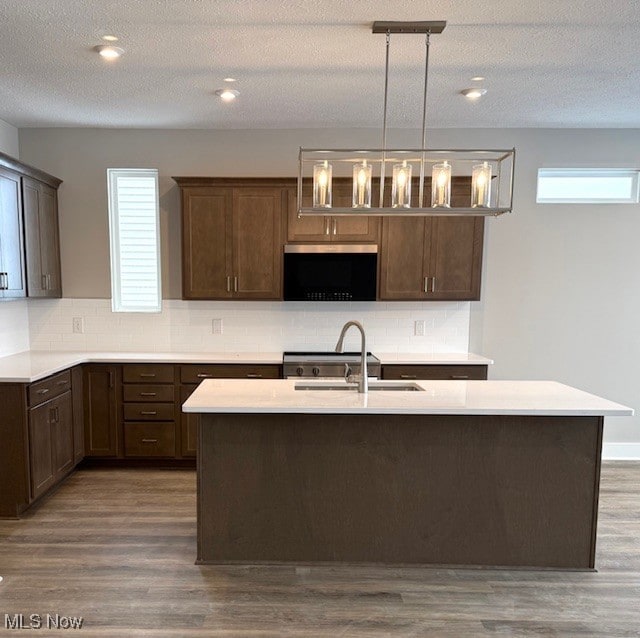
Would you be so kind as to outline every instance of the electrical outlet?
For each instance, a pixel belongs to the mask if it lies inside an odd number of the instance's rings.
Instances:
[[[215,334],[223,334],[223,322],[221,318],[216,318],[212,320],[212,333]]]
[[[83,334],[84,332],[84,322],[83,317],[73,317],[72,322],[72,332],[78,334]]]
[[[423,320],[416,320],[414,323],[414,335],[417,336],[425,336],[425,321]]]

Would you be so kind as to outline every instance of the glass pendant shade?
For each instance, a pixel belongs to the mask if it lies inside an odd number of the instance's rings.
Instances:
[[[365,159],[363,162],[354,164],[353,171],[353,195],[352,202],[353,208],[371,208],[371,202],[372,168]]]
[[[450,208],[451,186],[451,166],[446,160],[445,162],[433,165],[432,174],[432,208]]]
[[[332,167],[327,161],[323,161],[314,165],[313,174],[313,208],[330,208],[332,204]]]
[[[393,165],[392,188],[392,208],[409,208],[411,200],[411,190],[412,168],[405,160],[400,164]]]
[[[491,188],[492,170],[491,165],[487,161],[472,167],[471,202],[471,208],[489,208],[491,199]]]

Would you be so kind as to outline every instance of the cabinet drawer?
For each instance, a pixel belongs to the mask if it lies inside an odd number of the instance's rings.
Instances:
[[[445,380],[483,380],[487,379],[487,366],[481,365],[384,365],[382,368],[382,378],[391,380],[402,379]]]
[[[174,419],[174,403],[128,403],[124,405],[124,417],[125,421],[169,421]]]
[[[203,379],[210,378],[261,378],[276,379],[282,377],[281,366],[277,365],[223,364],[211,364],[207,365],[184,365],[180,366],[180,378],[182,383],[200,383]]]
[[[123,366],[123,383],[174,383],[174,366],[170,364],[127,364]]]
[[[71,375],[69,370],[52,376],[32,384],[28,388],[28,395],[29,405],[32,407],[36,406],[71,389]]]
[[[174,385],[133,384],[123,385],[123,400],[126,402],[174,402]]]
[[[125,456],[148,457],[174,457],[176,452],[175,447],[175,424],[172,422],[168,423],[126,423],[124,427],[124,438]]]

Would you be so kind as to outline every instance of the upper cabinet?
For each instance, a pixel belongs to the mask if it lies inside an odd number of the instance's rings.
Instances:
[[[282,295],[283,226],[285,222],[287,204],[288,184],[280,180],[258,179],[242,179],[187,178],[175,177],[182,193],[183,299],[280,299]]]
[[[22,202],[20,176],[12,171],[0,167],[0,298],[11,298],[24,297],[26,293],[22,214]]]
[[[297,216],[297,192],[295,188],[289,191],[288,219],[287,238],[289,242],[344,242],[375,243],[379,241],[380,218],[361,215],[347,216]],[[335,207],[351,207],[352,201],[352,180],[346,180],[334,179],[332,186],[332,202]],[[307,196],[308,202],[303,199],[303,206],[311,206],[311,198]]]
[[[25,296],[34,297],[62,297],[60,266],[57,191],[61,180],[0,153],[0,289],[0,298]]]
[[[383,300],[479,300],[480,294],[484,217],[400,217],[396,218],[384,218],[380,254],[379,298]]]

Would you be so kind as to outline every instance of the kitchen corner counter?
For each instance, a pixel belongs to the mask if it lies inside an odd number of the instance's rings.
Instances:
[[[0,382],[9,383],[30,383],[77,365],[88,363],[157,363],[196,364],[200,363],[215,364],[282,364],[282,353],[249,352],[235,353],[188,353],[172,352],[168,353],[150,352],[102,352],[26,351],[0,358]]]

